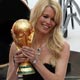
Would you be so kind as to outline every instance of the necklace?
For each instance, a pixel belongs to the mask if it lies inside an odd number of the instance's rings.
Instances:
[[[41,51],[41,48],[38,48],[37,51],[37,55],[40,55]]]
[[[41,52],[41,48],[38,48],[36,54],[35,58],[33,62],[34,65],[37,61],[38,57],[39,57]]]
[[[35,50],[36,48],[36,53],[35,58],[33,62],[35,64],[36,63],[38,59],[43,63],[45,62],[41,59],[44,59],[42,58],[42,54],[40,53],[43,53],[44,49],[45,51],[46,43],[45,43],[43,44],[39,47],[37,49],[37,45],[36,47]]]
[[[37,48],[37,53],[39,56],[42,50],[45,46],[47,44],[43,44],[41,47]]]

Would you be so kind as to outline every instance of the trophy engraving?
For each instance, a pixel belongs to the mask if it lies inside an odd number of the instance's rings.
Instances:
[[[12,36],[13,39],[16,45],[17,50],[18,50],[23,46],[27,46],[31,47],[34,33],[34,30],[31,24],[28,20],[24,19],[20,19],[15,22],[14,23],[11,30]],[[18,69],[17,72],[18,74],[25,75],[34,74],[35,72],[35,71],[30,63],[31,62],[25,62],[20,64]]]

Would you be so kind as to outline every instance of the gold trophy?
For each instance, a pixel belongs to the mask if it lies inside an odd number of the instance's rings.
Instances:
[[[28,20],[24,19],[20,19],[16,21],[13,25],[11,30],[12,36],[14,41],[17,46],[16,45],[17,49],[18,51],[22,46],[26,46],[31,47],[34,33],[34,30],[31,24]],[[18,69],[17,72],[17,73],[21,75],[25,75],[34,74],[35,72],[35,71],[30,63],[31,62],[26,61],[28,62],[25,62],[20,64]]]

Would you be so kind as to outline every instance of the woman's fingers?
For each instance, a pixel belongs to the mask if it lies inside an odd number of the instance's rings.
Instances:
[[[21,63],[27,61],[27,57],[25,56],[24,55],[21,50],[19,51],[17,51],[14,56],[13,59],[15,63]]]
[[[23,47],[22,50],[23,54],[28,57],[34,57],[35,55],[35,50],[32,48],[27,47]]]
[[[22,47],[22,51],[25,56],[29,58],[30,62],[33,62],[34,58],[35,60],[36,54],[36,53],[34,49],[33,48],[25,47],[26,46]]]

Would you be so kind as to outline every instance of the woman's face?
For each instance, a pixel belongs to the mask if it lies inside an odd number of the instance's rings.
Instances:
[[[41,32],[45,34],[48,34],[53,28],[54,26],[55,28],[55,24],[56,24],[54,20],[55,12],[52,8],[48,6],[49,7],[46,7],[44,11],[40,17],[39,17],[36,27],[37,31]]]

